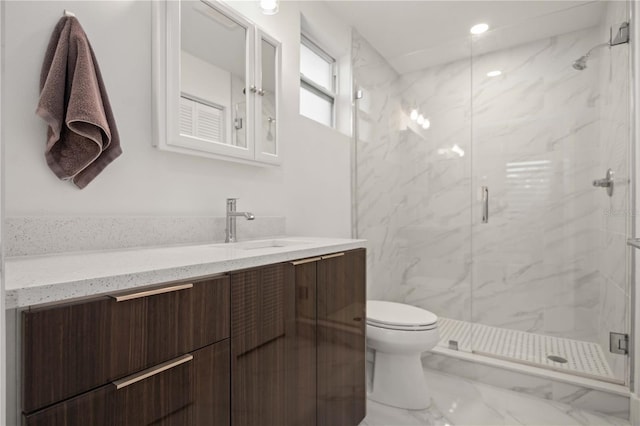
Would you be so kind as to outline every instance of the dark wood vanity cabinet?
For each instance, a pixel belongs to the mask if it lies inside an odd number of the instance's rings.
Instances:
[[[73,425],[114,426],[166,425],[171,426],[200,425],[229,425],[229,340],[227,339],[170,361],[120,381],[106,385],[25,416],[24,424],[30,426]],[[152,374],[141,379],[140,375]]]
[[[343,256],[325,256],[317,265],[317,375],[318,409],[317,424],[322,426],[343,425],[357,425],[365,417],[366,387],[365,367],[366,343],[365,333],[366,321],[366,289],[365,274],[366,268],[365,249],[346,252]]]
[[[365,249],[349,251],[244,270],[204,280],[144,288],[137,291],[27,309],[22,314],[22,392],[23,424],[27,426],[130,426],[155,425],[178,426],[316,426],[356,426],[365,416]]]
[[[22,404],[25,425],[132,425],[161,424],[166,425],[229,424],[229,341],[230,316],[229,307],[229,279],[225,276],[207,280],[156,287],[83,301],[25,310],[22,314]],[[220,407],[208,401],[212,395],[222,396]]]
[[[232,357],[231,361],[232,375],[232,423],[237,426],[264,425],[287,425],[287,402],[284,396],[287,391],[288,361],[291,355],[293,342],[288,330],[292,317],[292,282],[286,279],[284,263],[268,266],[231,274],[232,322],[231,345]]]
[[[277,426],[291,425],[300,426],[312,425],[349,426],[358,425],[365,415],[365,249],[360,249],[232,273],[231,278],[232,306],[232,422],[234,426],[272,425]]]

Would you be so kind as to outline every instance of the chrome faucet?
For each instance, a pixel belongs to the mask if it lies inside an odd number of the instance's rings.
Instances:
[[[236,204],[237,198],[228,198],[226,201],[226,235],[225,242],[228,243],[236,242],[237,238],[236,231],[236,217],[243,217],[249,220],[254,220],[255,218],[254,214],[247,212],[236,212]]]

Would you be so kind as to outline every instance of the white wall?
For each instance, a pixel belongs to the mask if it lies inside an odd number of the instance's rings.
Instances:
[[[287,216],[289,234],[350,236],[349,138],[298,115],[299,70],[298,65],[300,8],[325,8],[319,4],[310,5],[294,2],[282,2],[279,15],[268,17],[261,14],[256,2],[229,2],[236,8],[267,30],[283,43],[282,110],[280,119],[283,162],[280,168],[261,168],[158,151],[152,147],[151,106],[151,3],[143,1],[99,2],[48,1],[38,2],[7,1],[5,17],[5,92],[3,98],[3,140],[6,148],[6,203],[8,216],[79,215],[224,215],[225,197],[240,196],[239,208],[252,210],[256,215]],[[66,7],[76,14],[91,41],[103,74],[119,129],[124,154],[82,191],[56,179],[46,165],[43,155],[46,127],[34,113],[38,98],[40,69],[50,33]],[[318,19],[328,19],[328,14]]]
[[[350,236],[350,138],[305,117],[299,115],[299,37],[301,13],[317,27],[326,29],[326,34],[332,41],[322,39],[332,50],[332,54],[340,55],[350,51],[350,30],[319,1],[281,1],[279,14],[269,17],[261,14],[257,2],[249,1],[230,1],[228,3],[282,42],[283,97],[286,101],[281,103],[281,136],[287,143],[282,147],[285,161],[282,167],[288,193],[284,202],[287,213],[287,229],[290,234],[324,235],[330,227],[340,231],[340,236]],[[330,224],[336,221],[336,227]],[[341,51],[338,46],[345,46]]]

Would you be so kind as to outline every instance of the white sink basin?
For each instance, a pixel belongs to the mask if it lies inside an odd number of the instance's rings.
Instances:
[[[293,240],[281,239],[274,239],[270,240],[251,241],[236,243],[232,245],[237,249],[248,250],[265,249],[274,248],[281,248],[301,245],[310,244],[310,242],[306,241]]]

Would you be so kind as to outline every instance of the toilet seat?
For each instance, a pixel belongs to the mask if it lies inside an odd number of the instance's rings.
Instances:
[[[403,326],[391,325],[379,323],[368,321],[367,324],[372,327],[381,328],[390,330],[407,331],[426,331],[430,330],[437,329],[437,324],[433,324],[429,326]]]
[[[412,306],[404,304],[392,302],[371,300],[367,302],[367,324],[370,326],[393,330],[406,331],[420,331],[437,329],[437,316],[429,311]]]

